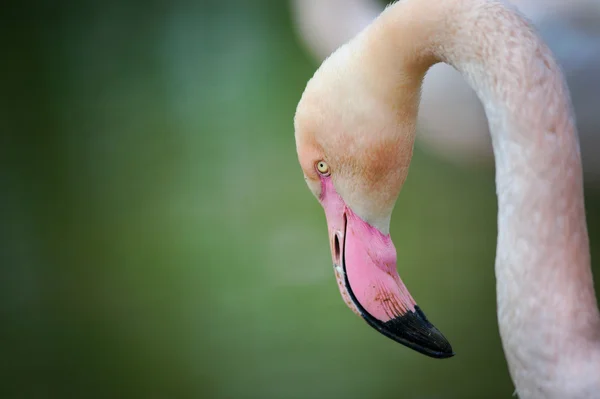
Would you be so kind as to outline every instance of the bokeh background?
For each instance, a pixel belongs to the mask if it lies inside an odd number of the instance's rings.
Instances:
[[[318,65],[299,44],[291,23],[289,3],[279,0],[197,1],[193,2],[54,2],[4,5],[0,18],[2,98],[0,129],[0,398],[374,398],[509,398],[513,392],[496,327],[493,265],[496,233],[496,204],[493,170],[452,166],[417,148],[409,177],[395,209],[391,233],[398,248],[399,273],[428,316],[451,341],[458,356],[443,361],[427,358],[383,337],[348,310],[340,296],[332,272],[324,213],[305,186],[296,158],[292,119],[305,84]],[[586,195],[593,259],[600,249],[600,192],[588,187]]]

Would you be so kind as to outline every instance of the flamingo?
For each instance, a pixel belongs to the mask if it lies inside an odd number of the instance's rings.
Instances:
[[[557,58],[564,72],[571,93],[582,144],[584,173],[588,184],[600,185],[600,157],[595,156],[600,149],[600,115],[597,111],[597,105],[600,101],[600,0],[509,0],[526,16],[532,21]],[[418,119],[419,140],[423,148],[452,162],[467,165],[490,165],[493,157],[484,110],[476,94],[457,71],[449,65],[441,63],[431,67],[424,80]],[[316,60],[323,60],[338,47],[353,37],[377,17],[382,10],[381,1],[371,0],[292,0],[292,14],[299,37]]]
[[[458,70],[481,99],[489,124],[495,158],[498,207],[498,232],[495,268],[497,284],[497,315],[501,339],[511,377],[520,398],[600,398],[600,316],[594,291],[584,206],[580,150],[568,88],[552,53],[534,29],[514,7],[497,0],[403,0],[393,4],[359,34],[324,61],[308,83],[297,107],[294,123],[298,159],[308,186],[325,210],[334,271],[342,297],[352,310],[383,335],[430,357],[447,358],[455,354],[449,342],[427,318],[407,290],[396,269],[396,251],[389,234],[390,216],[407,175],[413,149],[420,90],[427,69],[442,61]]]

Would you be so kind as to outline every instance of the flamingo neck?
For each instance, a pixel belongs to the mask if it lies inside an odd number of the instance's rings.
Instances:
[[[498,204],[498,235],[496,263],[498,319],[502,341],[511,374],[521,398],[587,397],[600,391],[600,320],[593,286],[584,206],[580,150],[568,91],[563,77],[550,51],[524,19],[498,1],[472,0],[403,0],[390,7],[357,38],[357,45],[363,46],[368,56],[361,60],[364,70],[377,70],[374,86],[385,99],[409,88],[418,91],[427,68],[438,62],[447,62],[459,70],[474,89],[483,103],[490,127],[495,155]]]

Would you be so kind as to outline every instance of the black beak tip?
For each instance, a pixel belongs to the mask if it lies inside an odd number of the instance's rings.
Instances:
[[[417,305],[415,308],[415,312],[410,311],[403,315],[390,320],[386,322],[382,322],[369,316],[364,318],[367,322],[381,333],[391,339],[429,357],[441,359],[453,357],[455,354],[449,342],[438,329],[429,322],[424,314]]]

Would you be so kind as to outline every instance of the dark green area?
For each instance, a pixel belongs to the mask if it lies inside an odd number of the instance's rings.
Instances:
[[[508,398],[512,393],[496,326],[493,264],[496,234],[493,171],[464,170],[443,163],[417,149],[410,174],[394,214],[391,231],[398,249],[400,274],[431,321],[449,338],[458,356],[442,361],[426,358],[379,335],[345,307],[332,274],[324,214],[305,186],[296,158],[292,121],[297,101],[316,66],[295,41],[285,1],[236,1],[220,2],[132,2],[16,4],[4,8],[0,22],[3,71],[0,152],[0,398],[347,398]],[[589,224],[594,253],[598,250],[600,194],[588,191]]]

